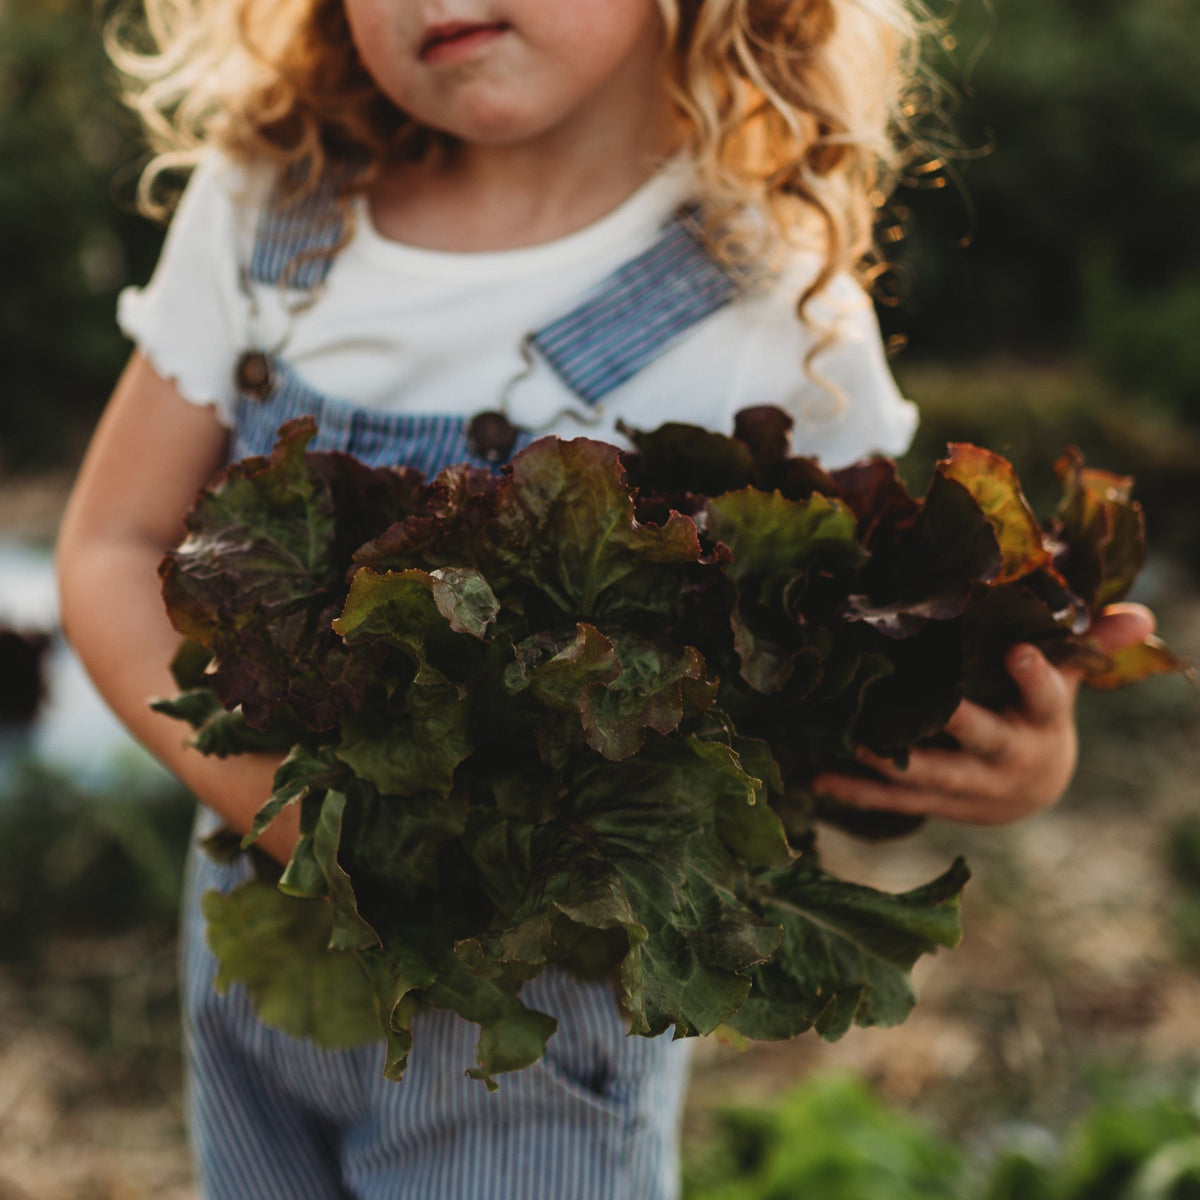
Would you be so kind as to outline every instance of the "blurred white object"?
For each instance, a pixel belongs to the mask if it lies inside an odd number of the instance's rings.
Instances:
[[[58,632],[58,605],[51,550],[15,542],[0,542],[0,624],[22,632],[44,631],[54,638],[45,660],[45,699],[29,732],[3,738],[0,748],[0,784],[19,760],[26,759],[64,773],[84,787],[105,787],[124,780],[152,781],[155,775],[168,778],[167,772],[127,733],[96,691],[76,657]]]

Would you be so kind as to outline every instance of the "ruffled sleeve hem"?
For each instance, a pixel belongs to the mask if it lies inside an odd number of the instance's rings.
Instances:
[[[184,343],[157,335],[154,305],[143,288],[127,287],[118,295],[117,324],[126,337],[130,339],[162,378],[174,384],[182,398],[192,405],[211,407],[222,425],[232,429],[234,422],[234,396],[214,386],[210,372],[200,369]]]
[[[267,178],[263,172],[243,167],[216,150],[200,160],[174,214],[154,276],[144,288],[125,288],[118,299],[117,324],[163,377],[173,382],[187,402],[211,406],[222,424],[233,425],[236,393],[234,374],[238,357],[250,342],[250,299],[241,282],[240,264],[247,259]]]

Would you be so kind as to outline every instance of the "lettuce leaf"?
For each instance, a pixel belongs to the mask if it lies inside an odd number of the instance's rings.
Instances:
[[[299,805],[301,837],[285,870],[204,902],[222,987],[242,981],[265,1021],[331,1046],[384,1038],[389,1079],[402,1077],[421,1007],[446,1008],[481,1027],[474,1076],[487,1083],[538,1058],[556,1023],[521,1002],[522,984],[552,965],[611,983],[634,1034],[692,1036],[726,1023],[750,1037],[839,1036],[853,1024],[896,1024],[912,1009],[911,968],[920,956],[957,943],[964,863],[902,896],[844,883],[819,869],[815,820],[833,819],[867,836],[894,835],[912,824],[889,815],[841,811],[808,790],[822,768],[855,769],[859,745],[903,762],[912,747],[939,734],[964,695],[999,709],[1015,701],[1002,657],[1015,640],[1036,642],[1057,662],[1078,662],[1105,688],[1182,666],[1153,639],[1109,660],[1087,644],[1087,625],[1103,605],[1126,593],[1145,555],[1141,517],[1125,479],[1084,468],[1076,451],[1059,461],[1065,497],[1053,518],[1039,524],[1006,460],[977,446],[950,445],[922,498],[911,495],[889,461],[877,458],[834,472],[789,452],[790,417],[774,408],[739,412],[732,438],[675,422],[648,433],[628,429],[632,453],[590,440],[538,440],[498,474],[456,465],[428,483],[410,470],[369,469],[345,455],[308,453],[312,421],[284,425],[272,456],[232,465],[191,511],[186,539],[161,565],[166,608],[187,640],[174,665],[180,694],[155,705],[191,725],[196,746],[214,755],[289,749],[246,846],[287,805]]]

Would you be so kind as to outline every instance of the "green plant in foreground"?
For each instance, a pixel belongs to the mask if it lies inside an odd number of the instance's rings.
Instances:
[[[1058,1189],[1053,1196],[1062,1200],[1196,1200],[1200,1195],[1200,1120],[1194,1107],[1172,1097],[1156,1097],[1142,1100],[1111,1099],[1100,1102],[1075,1125],[1066,1139],[1064,1156],[1055,1174]]]
[[[182,788],[168,783],[141,790],[122,781],[100,791],[81,788],[62,772],[22,764],[0,790],[0,962],[37,962],[57,937],[117,934],[153,923],[171,929],[177,920],[179,891],[193,808]]]
[[[1000,1154],[991,1166],[980,1192],[981,1200],[1196,1200],[1200,1195],[1200,1118],[1194,1106],[1170,1095],[1141,1098],[1103,1098],[1076,1120],[1058,1144],[1056,1153],[1033,1156],[1015,1148]]]
[[[1046,1144],[1035,1154],[1018,1147],[1003,1150],[988,1163],[972,1167],[952,1142],[876,1097],[861,1080],[837,1075],[814,1078],[774,1102],[730,1107],[716,1113],[714,1133],[686,1159],[684,1200],[1043,1200],[1193,1200],[1200,1195],[1200,1119],[1194,1107],[1171,1095],[1134,1099],[1102,1099],[1076,1120],[1061,1139],[1043,1130]]]
[[[1200,961],[1200,816],[1188,815],[1176,821],[1169,830],[1165,848],[1166,862],[1176,885],[1177,897],[1174,906],[1174,930],[1177,943],[1183,955],[1192,962]]]
[[[707,1151],[687,1163],[684,1200],[963,1200],[963,1161],[954,1146],[874,1096],[862,1081],[846,1076],[828,1076],[808,1082],[773,1105],[730,1108],[718,1113],[716,1135]]]

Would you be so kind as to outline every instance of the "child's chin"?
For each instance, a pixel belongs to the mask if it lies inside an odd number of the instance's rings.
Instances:
[[[551,132],[558,123],[541,115],[537,117],[513,108],[489,107],[478,109],[462,119],[442,123],[439,128],[463,143],[492,148],[516,148],[532,144]]]

